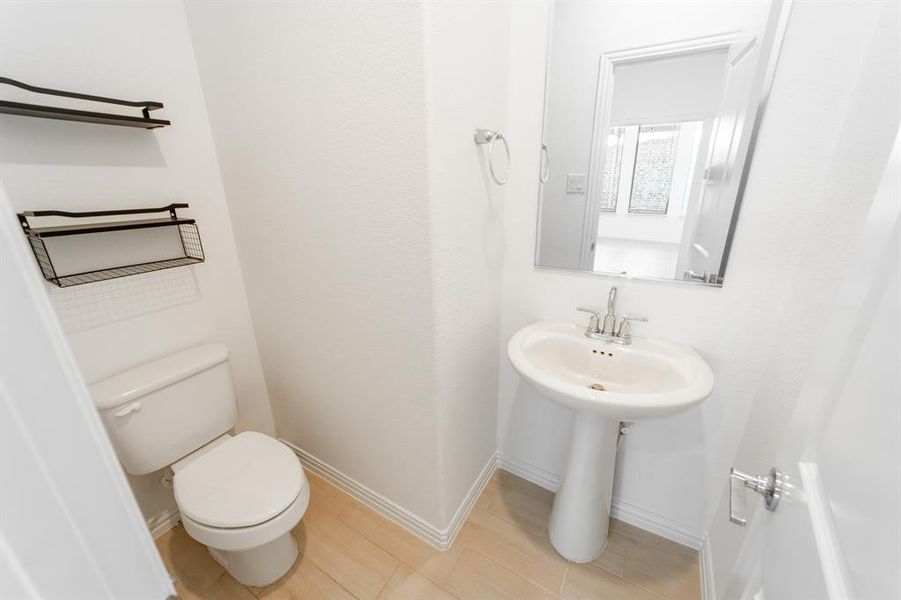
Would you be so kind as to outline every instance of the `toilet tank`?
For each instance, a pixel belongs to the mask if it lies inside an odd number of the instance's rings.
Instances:
[[[228,359],[228,349],[223,345],[214,343],[187,349],[125,371],[91,385],[90,390],[95,404],[125,470],[134,475],[143,475],[165,467],[228,431],[235,425],[236,399]]]

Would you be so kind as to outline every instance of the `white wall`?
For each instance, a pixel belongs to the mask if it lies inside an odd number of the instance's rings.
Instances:
[[[186,6],[244,272],[279,435],[433,523],[440,523],[437,411],[433,363],[435,344],[431,315],[433,301],[430,274],[428,175],[421,7],[414,4],[286,3],[190,3]]]
[[[187,9],[232,214],[279,435],[434,525],[443,529],[495,448],[496,388],[502,233],[495,187],[488,185],[471,135],[475,126],[503,128],[506,106],[506,37],[491,30],[506,11],[504,5],[420,3],[190,3]]]
[[[86,381],[90,382],[176,350],[216,339],[229,345],[239,401],[239,428],[273,433],[272,419],[208,122],[183,9],[180,3],[34,2],[4,2],[0,4],[0,71],[7,76],[37,85],[129,99],[162,101],[166,106],[158,114],[173,121],[171,127],[154,131],[10,116],[0,117],[0,173],[15,210],[44,209],[86,210],[165,205],[174,201],[188,202],[199,226],[208,261],[202,265],[65,290],[48,288],[64,323],[73,324],[67,336]],[[171,493],[158,486],[159,474],[130,480],[146,518],[175,505]]]
[[[600,60],[602,53],[676,41],[762,26],[765,21],[767,4],[753,0],[723,3],[705,2],[699,7],[689,2],[649,2],[622,0],[609,0],[602,2],[578,2],[566,1],[555,3],[553,19],[552,47],[547,84],[550,93],[546,110],[547,123],[545,137],[553,165],[549,180],[544,186],[545,201],[542,210],[542,235],[541,265],[579,268],[586,194],[565,194],[566,173],[588,173]],[[541,31],[542,40],[548,34]]]
[[[652,320],[636,333],[678,340],[696,348],[712,367],[716,377],[715,391],[703,405],[676,417],[639,423],[632,428],[619,458],[615,495],[619,500],[675,530],[699,536],[710,525],[751,410],[762,393],[784,400],[793,390],[789,373],[804,365],[805,343],[846,264],[846,248],[857,232],[897,127],[897,73],[887,76],[893,61],[866,58],[872,30],[879,19],[878,5],[827,6],[802,3],[795,8],[754,159],[731,256],[728,282],[721,290],[680,284],[607,279],[600,276],[534,269],[533,265],[537,204],[538,148],[541,138],[544,49],[536,40],[546,39],[547,9],[539,4],[519,5],[512,11],[509,131],[513,153],[522,165],[508,184],[506,222],[507,239],[502,324],[498,434],[500,449],[511,464],[553,481],[562,468],[569,435],[570,415],[524,385],[506,361],[506,341],[519,328],[540,318],[582,322],[573,307],[602,301],[610,284],[620,285],[619,310],[647,314]],[[760,414],[767,425],[780,414],[779,401]],[[862,67],[882,73],[857,82]],[[763,470],[770,465],[741,463],[744,468]],[[816,224],[806,231],[798,226],[814,218]],[[714,527],[729,527],[719,514]],[[866,103],[859,97],[868,87]],[[780,376],[774,377],[777,356]]]
[[[486,165],[486,147],[476,147],[472,137],[475,127],[503,130],[507,121],[508,21],[510,12],[506,3],[425,2],[425,23],[427,123],[431,253],[436,384],[442,440],[440,459],[445,519],[450,518],[496,448],[496,401],[499,363],[496,348],[500,325],[504,235],[503,210],[506,199],[503,188],[491,181]],[[502,150],[493,156],[498,173],[505,167]]]

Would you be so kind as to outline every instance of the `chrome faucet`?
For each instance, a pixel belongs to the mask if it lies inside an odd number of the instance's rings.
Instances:
[[[604,318],[603,323],[603,327],[600,332],[601,333],[607,335],[614,335],[616,323],[616,317],[615,313],[617,296],[618,290],[617,286],[612,286],[609,291],[608,296],[607,309],[607,313]]]
[[[616,304],[618,288],[612,285],[609,292],[606,313],[601,322],[601,309],[586,307],[577,307],[579,311],[592,313],[585,333],[586,337],[624,345],[630,344],[632,339],[631,332],[631,321],[648,322],[645,316],[624,314],[621,318],[617,328]]]

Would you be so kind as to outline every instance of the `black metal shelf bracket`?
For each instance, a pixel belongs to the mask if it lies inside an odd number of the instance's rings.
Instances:
[[[24,211],[17,216],[45,279],[61,288],[165,269],[196,264],[204,262],[205,258],[202,242],[195,219],[182,217],[177,214],[177,209],[189,207],[184,203],[173,203],[163,207],[77,212],[54,210]],[[47,247],[45,240],[53,238],[153,228],[176,227],[181,241],[182,255],[164,259],[72,273],[60,274]],[[131,219],[112,221],[100,221],[41,227],[34,227],[28,218],[61,217],[74,219],[97,218],[160,213],[167,212],[169,217],[144,219]]]
[[[5,84],[38,94],[82,100],[105,104],[140,108],[142,117],[82,110],[4,100],[0,100],[0,114],[5,114],[74,121],[153,129],[172,125],[169,120],[151,118],[150,112],[164,107],[160,101],[131,101],[35,86],[0,75],[0,84]]]

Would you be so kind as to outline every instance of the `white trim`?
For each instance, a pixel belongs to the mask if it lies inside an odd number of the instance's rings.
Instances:
[[[560,485],[560,478],[557,474],[522,460],[500,454],[498,458],[498,468],[513,474],[552,492],[557,492]]]
[[[443,536],[445,540],[440,548],[447,549],[451,547],[456,537],[469,515],[472,509],[492,477],[497,467],[498,452],[496,450],[489,458],[479,475],[473,483],[470,489],[462,501]]]
[[[810,518],[813,535],[817,548],[829,600],[845,600],[852,598],[851,587],[848,583],[850,579],[842,551],[831,507],[818,470],[818,463],[802,461],[797,464],[799,470]]]
[[[694,549],[701,549],[707,535],[684,524],[617,498],[612,499],[611,516],[619,520],[670,540]],[[498,456],[498,467],[550,491],[556,492],[561,484],[559,475],[525,461],[503,455]]]
[[[147,527],[154,539],[158,538],[178,525],[181,520],[180,512],[177,506],[170,506],[156,515],[147,519]]]
[[[701,548],[705,535],[682,523],[617,498],[612,499],[611,516],[619,520],[670,540],[697,550]]]
[[[716,600],[715,582],[713,572],[713,558],[708,535],[706,533],[703,537],[703,541],[700,549],[699,556],[701,600]]]
[[[497,452],[491,455],[461,503],[449,525],[443,530],[382,495],[287,440],[279,438],[279,440],[293,450],[306,468],[343,490],[365,505],[442,551],[450,548],[456,536],[494,472],[497,459]]]
[[[448,527],[441,529],[288,441],[279,439],[297,454],[304,466],[346,492],[364,504],[437,548],[444,550],[450,547],[472,508],[497,468],[507,471],[552,492],[559,490],[560,479],[558,475],[530,463],[496,453],[491,456],[461,503]],[[624,522],[688,547],[701,550],[703,559],[707,535],[700,533],[688,526],[614,497],[610,515]]]

